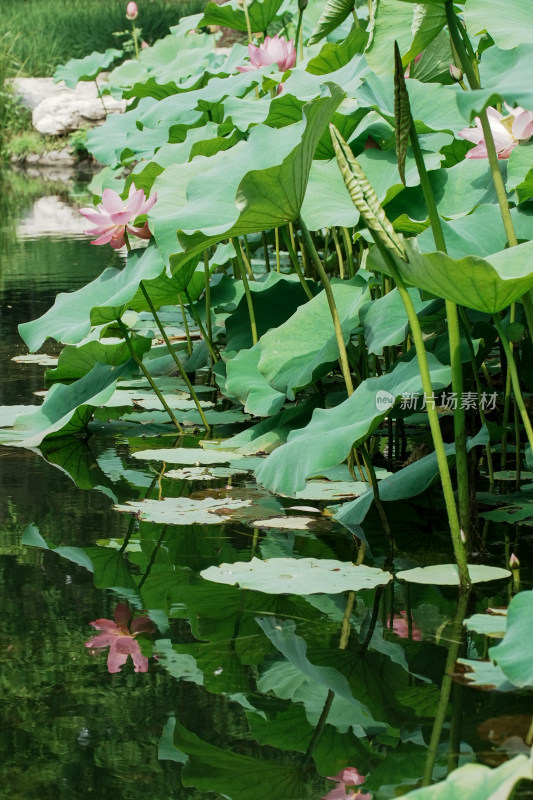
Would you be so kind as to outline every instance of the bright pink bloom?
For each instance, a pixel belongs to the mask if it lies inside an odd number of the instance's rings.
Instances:
[[[354,798],[360,798],[360,800],[370,800],[370,795],[359,790],[356,791],[348,787],[360,785],[365,782],[365,777],[360,774],[356,768],[349,767],[342,770],[335,776],[328,776],[327,779],[333,781],[337,781],[337,786],[321,798],[321,800],[351,800]]]
[[[109,646],[107,665],[109,673],[116,673],[121,671],[121,667],[127,662],[128,654],[132,656],[135,672],[148,672],[148,660],[142,653],[139,644],[134,637],[140,633],[151,633],[155,630],[153,624],[149,618],[145,616],[136,617],[130,622],[132,614],[128,604],[119,603],[116,607],[114,613],[115,621],[107,619],[98,619],[89,623],[94,628],[103,632],[86,642],[85,646],[89,648],[104,648]]]
[[[392,629],[400,638],[410,638],[415,641],[422,641],[422,634],[420,628],[414,623],[412,623],[411,630],[411,636],[409,637],[409,628],[407,618],[406,620],[407,612],[405,611],[400,611],[400,614],[394,616]]]
[[[140,238],[147,239],[151,236],[147,222],[141,227],[135,227],[131,224],[139,216],[148,212],[156,202],[157,194],[155,193],[146,199],[143,189],[136,190],[132,182],[126,202],[116,192],[110,189],[104,189],[101,203],[96,207],[80,209],[80,213],[96,226],[83,232],[96,237],[90,244],[100,245],[109,243],[115,250],[125,246],[124,230]]]
[[[525,110],[520,107],[512,108],[505,102],[505,107],[508,112],[508,115],[502,115],[493,107],[487,107],[487,114],[497,153],[499,159],[508,159],[511,152],[520,142],[529,140],[533,134],[533,112]],[[476,127],[462,129],[458,135],[477,145],[466,153],[466,158],[480,159],[488,157],[485,141],[480,119],[475,117]]]
[[[250,64],[237,67],[237,70],[242,73],[255,70],[267,65],[276,64],[282,73],[293,67],[296,61],[296,52],[293,40],[286,41],[283,37],[279,37],[276,33],[274,37],[266,36],[264,42],[258,46],[254,46],[251,42],[248,46],[248,52]]]
[[[126,14],[127,19],[131,20],[135,20],[138,15],[138,8],[135,2],[132,1],[127,3]]]

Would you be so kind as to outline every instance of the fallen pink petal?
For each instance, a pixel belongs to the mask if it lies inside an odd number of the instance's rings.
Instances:
[[[136,190],[135,185],[131,183],[127,200],[123,200],[118,193],[111,189],[104,189],[102,196],[102,202],[95,207],[87,207],[80,209],[80,213],[95,226],[87,229],[84,233],[97,237],[90,242],[96,245],[108,244],[115,249],[119,249],[125,245],[125,231],[142,239],[148,239],[151,235],[147,222],[138,228],[132,224],[136,218],[148,212],[156,202],[158,196],[155,192],[147,199],[142,189]]]
[[[107,664],[109,673],[116,673],[121,671],[121,667],[127,662],[128,656],[132,657],[135,672],[148,672],[148,658],[143,655],[140,646],[135,637],[138,633],[154,633],[154,625],[147,616],[141,616],[131,619],[132,614],[128,604],[118,603],[115,609],[114,620],[104,619],[98,619],[89,623],[94,628],[102,632],[85,643],[86,648],[95,649],[109,647]]]

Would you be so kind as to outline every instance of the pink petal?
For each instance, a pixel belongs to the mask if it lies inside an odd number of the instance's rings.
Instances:
[[[146,221],[142,227],[136,227],[128,225],[127,227],[127,231],[132,234],[142,239],[151,239],[151,233],[148,226],[148,224]]]
[[[121,634],[118,630],[115,634],[109,633],[102,633],[86,642],[85,646],[89,648],[101,648],[113,645]]]
[[[258,67],[254,65],[247,65],[243,66],[238,66],[237,69],[240,73],[243,73],[256,70]]]
[[[153,624],[150,618],[146,616],[141,616],[133,619],[131,626],[131,631],[134,633],[153,633],[155,629]]]
[[[125,204],[121,197],[113,190],[107,188],[103,190],[101,208],[107,213],[111,215],[125,210]]]
[[[121,667],[126,663],[128,657],[128,653],[123,653],[115,647],[111,646],[109,650],[107,662],[108,669],[109,673],[117,673],[121,671]]]
[[[484,141],[483,134],[481,127],[479,122],[479,126],[475,128],[470,128],[472,127],[465,128],[458,133],[458,135],[467,140],[476,144],[479,144]]]
[[[141,208],[140,214],[148,213],[148,212],[153,206],[157,200],[157,192],[152,193],[147,200],[145,200]]]
[[[466,153],[465,158],[479,159],[482,158],[488,158],[488,154],[484,141],[476,147],[471,149]]]
[[[109,241],[110,246],[114,249],[119,249],[125,246],[125,240],[124,233],[126,227],[122,226],[117,228],[115,233]]]
[[[366,797],[369,799],[369,795],[362,795],[358,790],[357,792],[351,789],[347,789],[343,783],[339,783],[337,787],[329,792],[320,799],[323,800],[352,800],[359,797],[361,798]]]
[[[522,110],[517,115],[516,112],[520,110],[518,108],[513,110],[515,117],[512,126],[512,132],[515,138],[519,140],[529,140],[533,134],[533,112]]]
[[[128,630],[128,625],[132,615],[131,611],[128,605],[124,603],[119,603],[115,608],[114,615],[116,623],[119,627]]]
[[[365,776],[361,775],[355,767],[349,767],[342,770],[336,775],[332,777],[327,777],[328,780],[336,781],[344,783],[348,785],[359,785],[365,782]]]
[[[97,630],[102,630],[110,633],[119,631],[115,622],[115,621],[108,619],[98,619],[89,623],[91,626]]]
[[[108,215],[104,213],[99,212],[94,208],[81,208],[78,212],[91,222],[100,225],[108,225],[110,221]]]
[[[91,241],[91,244],[97,245],[101,245],[106,244],[111,242],[115,233],[115,229],[114,227],[105,232],[95,240]]]

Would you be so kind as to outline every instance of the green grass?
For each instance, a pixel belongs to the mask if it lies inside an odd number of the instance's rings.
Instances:
[[[23,0],[1,0],[0,29],[0,44],[9,50],[9,62],[5,67],[10,74],[33,76],[51,76],[58,64],[64,63],[71,58],[81,58],[95,50],[102,51],[110,47],[120,47],[121,41],[112,33],[130,30],[130,23],[125,19],[126,0]],[[177,24],[180,18],[203,10],[207,0],[138,0],[139,15],[135,23],[142,31],[142,37],[150,44],[168,34],[170,26]]]

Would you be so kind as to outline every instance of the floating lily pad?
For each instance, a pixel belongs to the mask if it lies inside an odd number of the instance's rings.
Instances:
[[[25,355],[16,356],[11,359],[13,362],[25,364],[35,364],[43,366],[56,366],[58,362],[58,358],[45,354],[27,354]]]
[[[502,638],[506,632],[507,626],[507,619],[505,615],[497,614],[476,614],[465,620],[464,624],[467,630],[493,637]]]
[[[504,692],[516,691],[517,687],[507,678],[499,666],[493,664],[489,661],[482,661],[463,659],[458,659],[456,669],[459,668],[459,674],[455,673],[455,679],[470,686],[480,689]]]
[[[442,564],[416,568],[398,572],[396,576],[398,579],[413,583],[439,585],[459,585],[458,567],[454,564]],[[512,575],[508,569],[481,565],[469,565],[469,572],[472,583],[477,583],[508,578]]]
[[[211,480],[231,477],[235,475],[241,475],[246,474],[246,470],[241,470],[236,468],[212,467],[190,467],[186,468],[172,470],[165,472],[165,478],[193,481],[194,480]]]
[[[305,488],[290,495],[296,499],[307,500],[323,500],[332,501],[347,500],[355,498],[368,490],[368,484],[361,481],[308,481]]]
[[[256,520],[251,523],[252,527],[265,528],[271,528],[279,530],[300,530],[315,529],[323,524],[327,520],[327,524],[331,524],[331,519],[320,516],[319,517],[297,516],[287,516],[285,517],[273,517],[269,519]]]
[[[234,585],[271,594],[303,594],[328,593],[332,594],[352,590],[371,589],[389,582],[392,578],[391,574],[382,570],[362,565],[356,566],[349,562],[341,562],[336,560],[307,558],[301,559],[275,558],[264,561],[254,558],[249,562],[239,562],[210,567],[200,573],[203,578],[218,583]]]
[[[115,506],[115,510],[131,513],[136,513],[139,519],[152,522],[176,525],[207,524],[222,524],[238,517],[238,512],[241,508],[252,505],[252,500],[228,498],[195,500],[188,497],[166,498],[160,501],[148,499],[140,501],[130,501],[124,504]]]
[[[195,448],[163,448],[161,449],[149,449],[133,453],[133,457],[143,460],[154,460],[174,464],[198,466],[202,465],[223,464],[234,465],[250,471],[256,469],[263,460],[256,457],[246,457],[238,453],[199,449]]]

